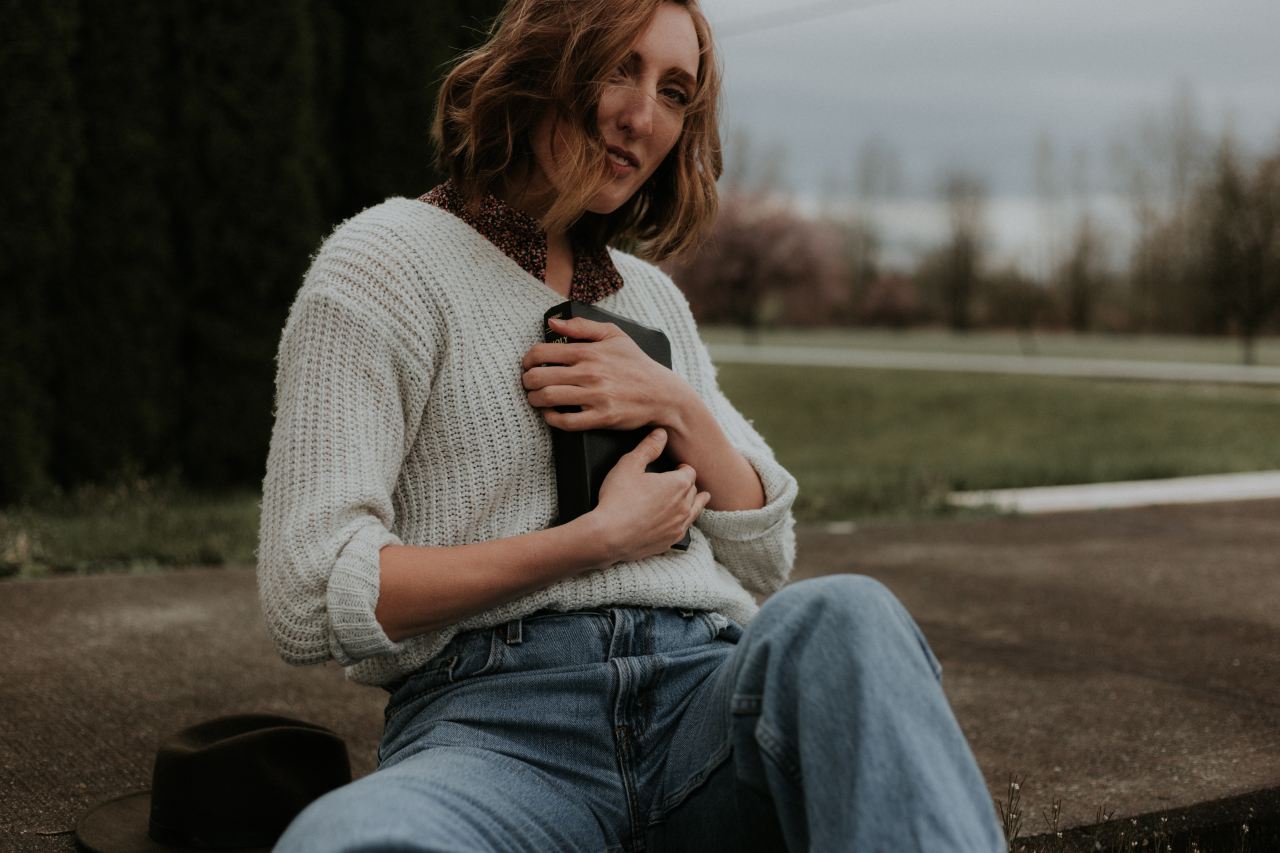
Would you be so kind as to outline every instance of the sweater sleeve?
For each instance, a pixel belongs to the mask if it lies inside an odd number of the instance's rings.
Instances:
[[[659,296],[670,319],[666,327],[674,350],[678,351],[685,366],[685,379],[706,404],[736,450],[750,463],[760,479],[766,501],[761,508],[738,510],[703,510],[694,525],[707,537],[717,562],[726,567],[750,593],[769,594],[784,586],[795,564],[796,544],[792,507],[799,491],[796,478],[779,463],[764,438],[724,395],[716,379],[716,368],[700,336],[686,296],[666,274],[659,271]]]
[[[771,449],[756,429],[732,404],[720,389],[709,353],[696,334],[693,340],[695,371],[692,384],[710,408],[731,443],[751,465],[761,481],[765,502],[761,508],[737,510],[703,509],[695,525],[709,540],[716,559],[733,573],[748,591],[759,594],[770,594],[785,585],[794,566],[796,546],[792,508],[798,493],[797,479],[777,461]]]
[[[314,664],[332,658],[345,667],[370,656],[399,653],[404,644],[392,642],[374,617],[380,586],[379,551],[386,545],[403,543],[392,531],[395,519],[392,496],[404,455],[407,369],[404,350],[391,344],[391,335],[363,308],[343,295],[305,288],[290,311],[277,354],[276,411],[263,488],[257,570],[260,601],[270,636],[281,658],[293,665]]]

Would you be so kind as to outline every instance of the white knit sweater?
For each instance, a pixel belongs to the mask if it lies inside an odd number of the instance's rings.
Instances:
[[[459,631],[493,625],[546,608],[566,610],[613,605],[643,605],[715,610],[745,625],[758,609],[751,592],[772,592],[784,584],[793,566],[795,478],[777,463],[768,445],[721,393],[686,299],[666,274],[629,254],[610,250],[625,286],[596,304],[667,333],[672,345],[672,366],[706,402],[731,441],[759,473],[767,502],[761,509],[703,512],[692,531],[690,547],[577,575],[444,628],[393,643],[373,616],[379,593],[379,550],[386,545],[451,546],[515,536],[548,527],[558,513],[550,428],[526,399],[520,359],[542,336],[542,313],[565,299],[452,214],[421,201],[393,197],[345,221],[321,244],[288,315],[278,350],[274,425],[263,486],[257,573],[260,600],[270,636],[284,661],[302,666],[334,659],[360,684],[384,684],[425,664]]]

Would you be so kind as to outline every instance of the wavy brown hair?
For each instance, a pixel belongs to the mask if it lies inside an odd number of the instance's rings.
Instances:
[[[708,22],[694,0],[510,0],[491,25],[485,44],[463,55],[442,83],[432,133],[439,169],[450,177],[469,206],[476,210],[484,196],[525,182],[536,167],[529,134],[550,108],[562,122],[564,131],[556,154],[567,185],[540,218],[546,230],[568,228],[576,242],[595,248],[616,241],[636,241],[638,254],[657,262],[697,244],[706,234],[718,208],[716,182],[722,171],[719,119],[720,71]],[[699,42],[698,88],[686,110],[680,135],[667,157],[629,200],[611,214],[580,213],[608,181],[607,154],[595,117],[607,75],[624,61],[638,34],[644,31],[663,2],[673,2],[690,12]]]

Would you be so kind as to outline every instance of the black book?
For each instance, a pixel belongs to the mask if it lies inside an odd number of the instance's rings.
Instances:
[[[554,525],[563,524],[588,512],[598,504],[600,488],[609,472],[624,454],[633,450],[655,427],[649,425],[633,430],[596,429],[572,431],[551,427],[559,506],[559,513]],[[544,315],[543,327],[544,341],[552,343],[571,343],[575,341],[552,330],[548,322],[549,318],[569,319],[579,317],[600,322],[614,323],[631,337],[646,354],[664,366],[671,368],[671,346],[664,332],[578,300],[570,300],[552,307]],[[663,453],[645,468],[650,472],[674,471],[678,464],[664,448]],[[691,539],[687,530],[682,539],[671,547],[686,551]],[[580,412],[580,406],[556,406],[558,412]]]

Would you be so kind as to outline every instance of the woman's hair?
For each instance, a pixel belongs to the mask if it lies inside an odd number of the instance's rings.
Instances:
[[[694,0],[509,0],[491,26],[485,44],[465,54],[442,83],[432,132],[439,169],[450,177],[469,206],[476,210],[485,194],[501,190],[507,177],[522,182],[535,170],[530,133],[548,109],[554,110],[564,129],[556,149],[565,187],[540,220],[547,230],[571,227],[575,239],[595,248],[621,238],[637,241],[640,254],[656,262],[698,243],[708,230],[717,208],[716,182],[723,169],[718,129],[720,72],[707,20]],[[697,90],[684,115],[682,129],[675,145],[647,182],[611,214],[579,213],[608,181],[607,154],[595,117],[605,81],[625,59],[638,34],[644,31],[663,2],[674,2],[690,12],[700,45]]]

